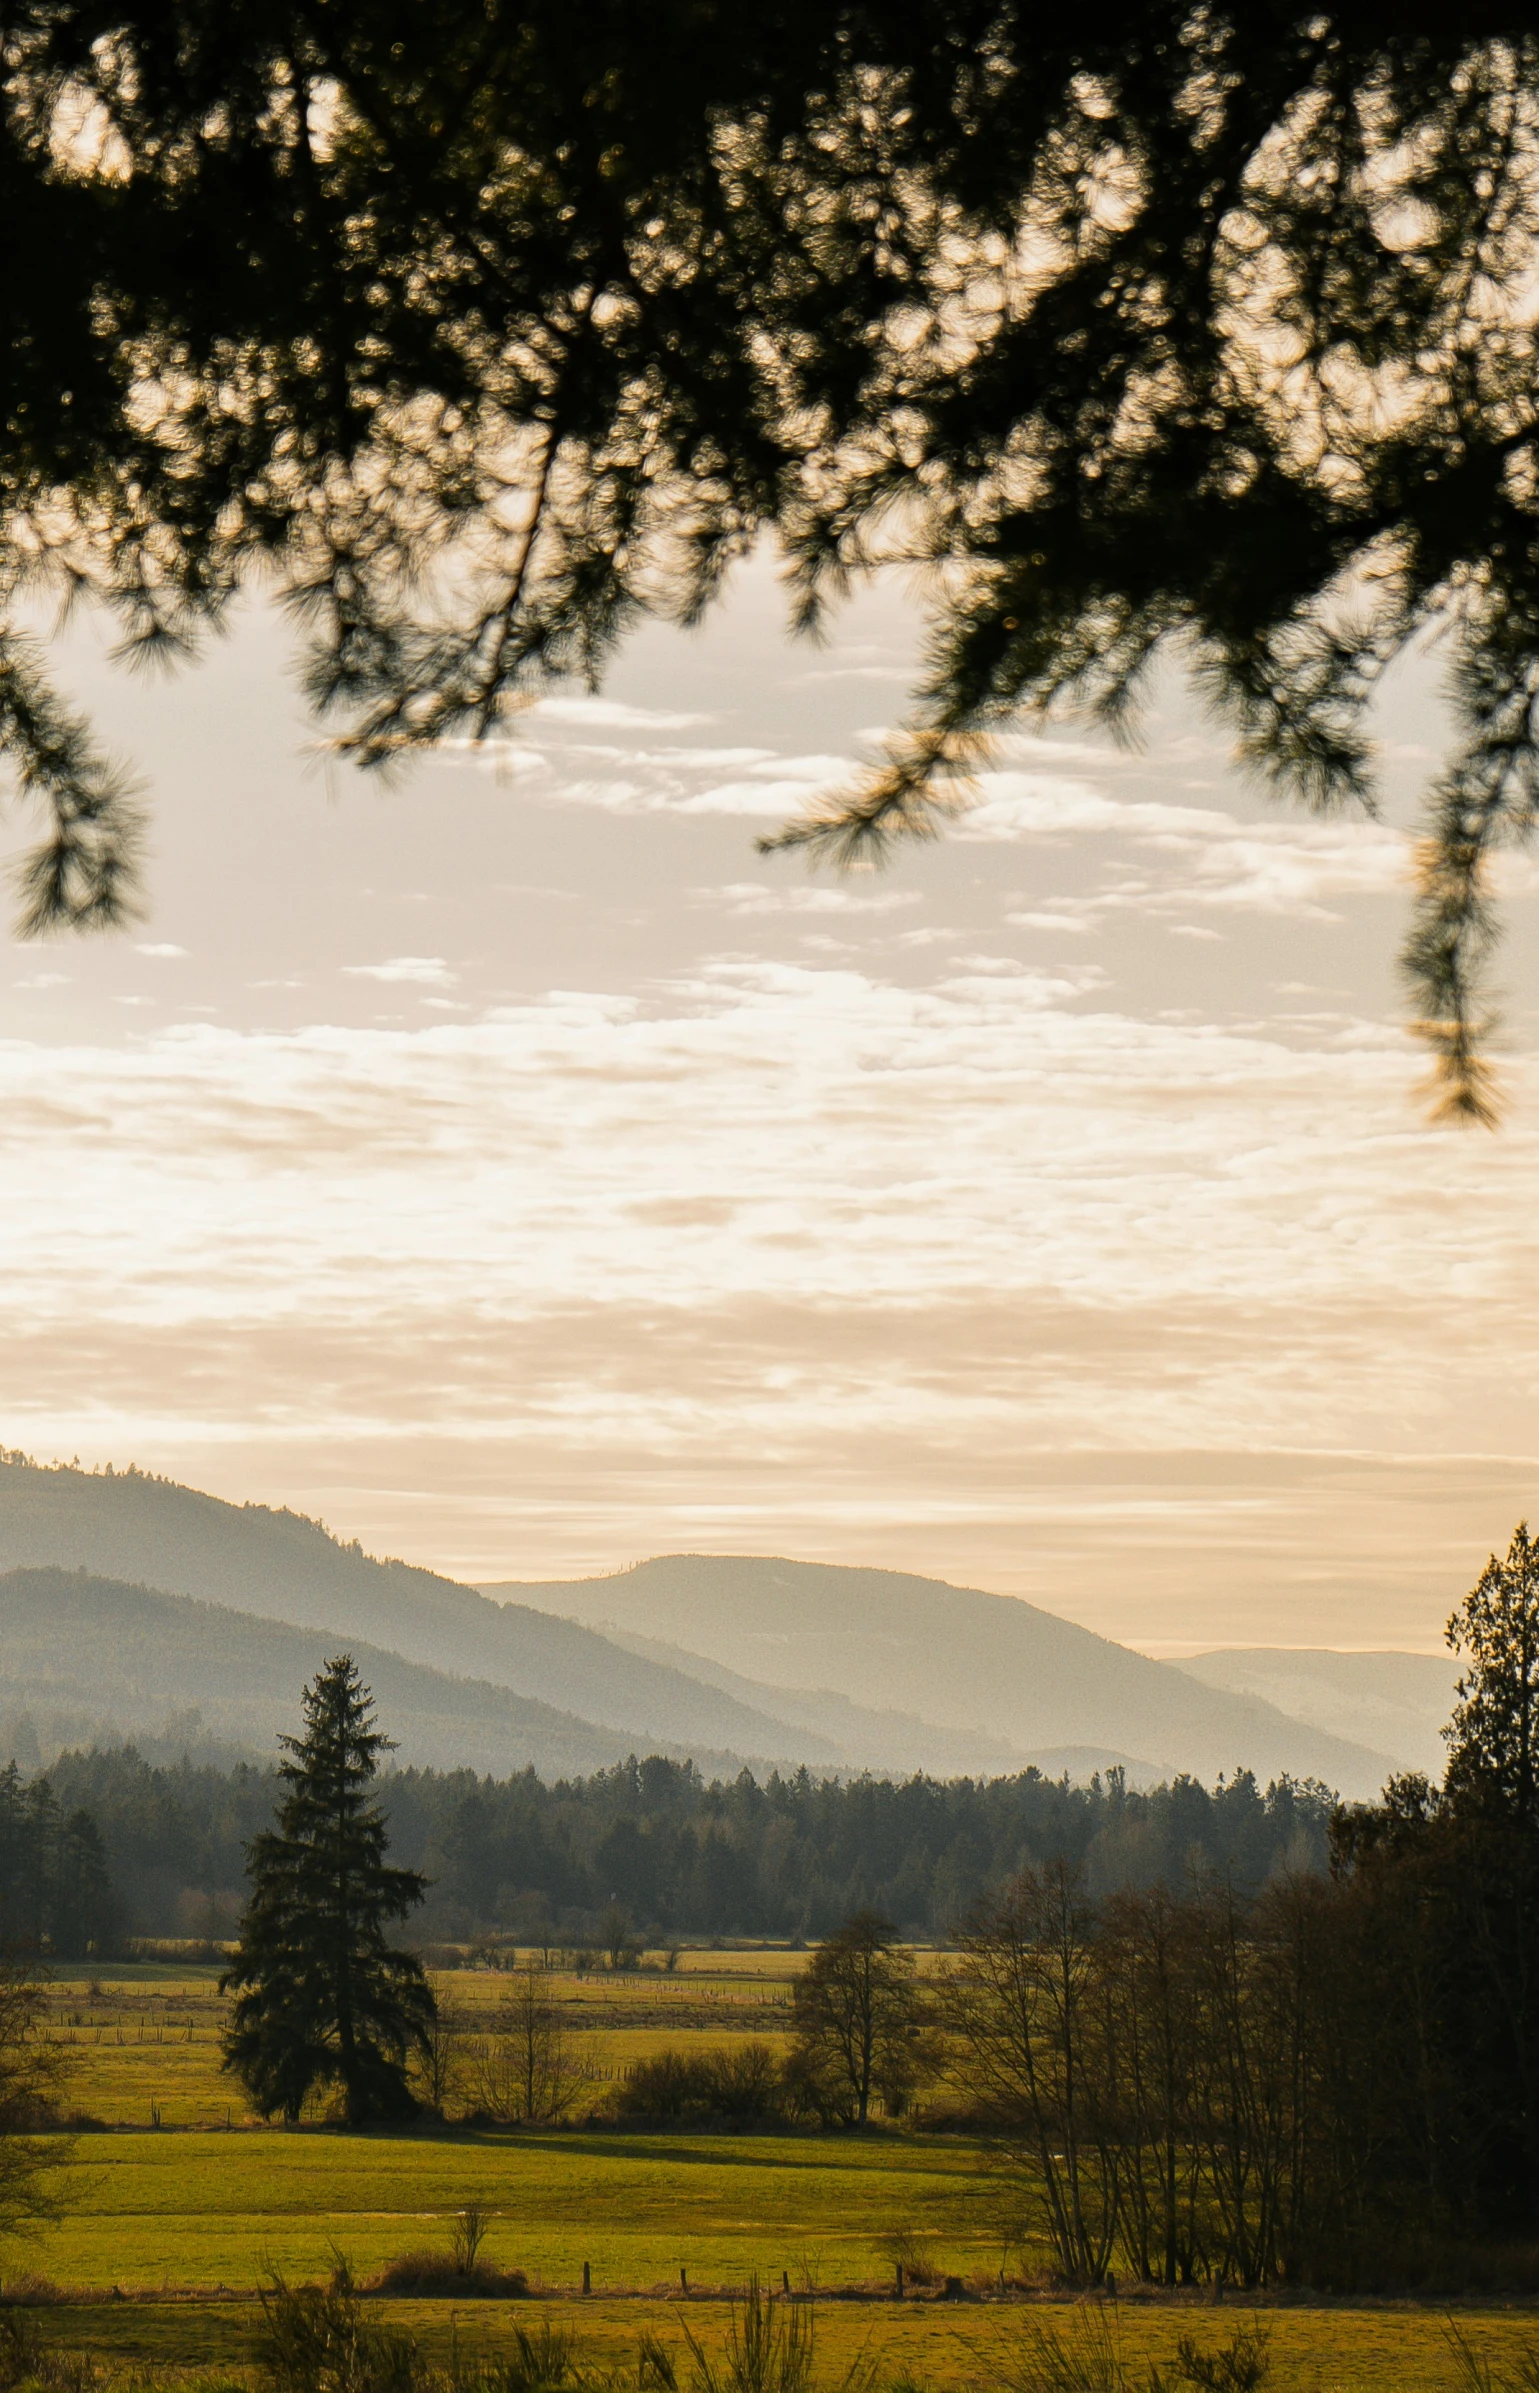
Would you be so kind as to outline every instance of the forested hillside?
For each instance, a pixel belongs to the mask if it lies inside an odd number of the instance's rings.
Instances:
[[[320,1634],[332,1652],[344,1641],[356,1652],[367,1645],[438,1672],[499,1687],[581,1722],[590,1750],[584,1754],[464,1755],[482,1768],[529,1757],[545,1770],[593,1767],[639,1744],[648,1749],[839,1763],[838,1750],[811,1732],[788,1737],[783,1724],[684,1674],[622,1651],[590,1629],[542,1610],[494,1601],[430,1571],[370,1557],[300,1514],[256,1505],[237,1506],[135,1470],[91,1472],[38,1465],[15,1453],[0,1455],[0,1572],[49,1566],[88,1573],[102,1583],[127,1582]],[[199,1700],[165,1671],[160,1679],[171,1708]],[[97,1709],[110,1714],[113,1672],[103,1674]],[[613,1729],[599,1751],[592,1732]]]
[[[115,1744],[148,1731],[155,1735],[178,1712],[194,1739],[266,1756],[294,1716],[294,1690],[345,1644],[367,1671],[404,1758],[423,1765],[472,1767],[504,1774],[527,1764],[552,1777],[606,1766],[625,1757],[627,1738],[498,1684],[450,1675],[352,1638],[337,1628],[311,1629],[75,1572],[43,1569],[0,1574],[0,1731],[12,1731],[0,1759],[23,1759],[21,1730],[62,1717],[86,1721],[79,1744]],[[736,1767],[739,1756],[696,1748],[706,1767]]]
[[[1280,1870],[1323,1868],[1330,1799],[1323,1790],[1281,1782],[1263,1791],[1245,1773],[1212,1792],[1187,1779],[1140,1794],[1112,1780],[1075,1788],[1034,1773],[989,1781],[821,1782],[804,1773],[708,1783],[691,1766],[655,1757],[550,1786],[530,1772],[500,1782],[468,1772],[402,1771],[382,1782],[394,1857],[434,1882],[416,1932],[436,1940],[548,1934],[572,1944],[601,1937],[612,1905],[643,1936],[822,1935],[855,1907],[872,1903],[918,1935],[942,1934],[1023,1864],[1064,1856],[1083,1867],[1088,1890],[1171,1881],[1206,1869],[1254,1886]],[[138,1933],[228,1934],[240,1904],[244,1845],[270,1818],[276,1781],[259,1768],[151,1767],[130,1750],[61,1756],[53,1781],[61,1804],[85,1808],[99,1825],[110,1872]]]
[[[1376,1794],[1389,1769],[1384,1755],[1131,1650],[1017,1599],[907,1574],[747,1556],[665,1556],[604,1579],[475,1590],[401,1562],[377,1560],[293,1512],[229,1503],[141,1472],[44,1467],[14,1453],[0,1455],[0,1573],[51,1566],[182,1596],[321,1635],[330,1651],[370,1648],[567,1713],[587,1738],[587,1750],[413,1742],[414,1759],[506,1771],[530,1759],[546,1774],[603,1767],[630,1751],[691,1755],[710,1771],[733,1761],[947,1776],[1131,1762],[1145,1781],[1188,1771],[1208,1780],[1246,1766],[1261,1776],[1319,1777],[1349,1796]],[[50,1689],[51,1713],[81,1721],[68,1741],[91,1743],[112,1723],[115,1674],[109,1665],[85,1699]],[[201,1699],[169,1668],[157,1679],[154,1729]],[[383,1664],[370,1663],[370,1677],[384,1696]],[[612,1624],[626,1632],[629,1650],[604,1632]]]

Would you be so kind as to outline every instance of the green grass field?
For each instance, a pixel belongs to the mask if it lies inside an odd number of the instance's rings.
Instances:
[[[1220,2308],[1133,2302],[1120,2306],[1115,2329],[1132,2384],[1140,2384],[1150,2362],[1168,2365],[1184,2332],[1205,2352],[1217,2353],[1242,2321],[1257,2320],[1266,2334],[1270,2364],[1264,2393],[1463,2393],[1440,2314],[1412,2308],[1290,2307],[1253,2311],[1233,2300]],[[1057,2302],[987,2306],[827,2301],[816,2306],[817,2385],[835,2393],[855,2363],[871,2363],[880,2381],[949,2393],[1018,2386],[1029,2335],[1042,2325],[1074,2342],[1074,2304]],[[713,2299],[595,2298],[588,2302],[451,2305],[392,2301],[388,2315],[441,2363],[454,2351],[470,2367],[509,2348],[516,2323],[527,2328],[551,2313],[573,2330],[579,2353],[597,2366],[631,2375],[643,2328],[671,2347],[686,2387],[690,2376],[685,2323],[709,2352],[725,2342],[727,2304]],[[86,2303],[37,2313],[45,2340],[71,2351],[85,2350],[140,2386],[242,2374],[251,2368],[262,2320],[254,2301]],[[1501,2370],[1539,2352],[1539,2321],[1499,2314],[1461,2314],[1459,2325],[1479,2359]],[[1096,2378],[1085,2376],[1080,2393],[1096,2393]]]
[[[300,2276],[323,2270],[333,2249],[369,2270],[412,2245],[447,2244],[453,2214],[474,2201],[494,2214],[489,2255],[556,2289],[575,2287],[587,2260],[595,2285],[619,2290],[676,2284],[682,2266],[699,2285],[739,2284],[751,2275],[841,2287],[891,2278],[883,2235],[921,2226],[942,2265],[960,2274],[997,2273],[1002,2258],[986,2185],[968,2148],[897,2139],[632,2135],[594,2131],[419,2138],[280,2131],[121,2133],[82,2136],[66,2190],[67,2217],[42,2235],[35,2265],[68,2286],[133,2290],[171,2285],[252,2287],[269,2267]]]
[[[71,2298],[36,2313],[46,2338],[145,2383],[249,2369],[260,2316],[253,2290],[275,2270],[294,2280],[325,2276],[340,2253],[361,2278],[410,2249],[447,2249],[454,2214],[473,2201],[492,2213],[487,2257],[526,2271],[537,2298],[524,2304],[390,2302],[388,2312],[435,2352],[494,2350],[549,2303],[598,2363],[626,2364],[644,2326],[683,2349],[682,2317],[709,2347],[724,2335],[729,2294],[749,2279],[816,2293],[821,2384],[831,2393],[862,2353],[881,2376],[936,2388],[1018,2384],[1023,2339],[1042,2318],[1074,2331],[1072,2303],[997,2299],[999,2269],[1029,2269],[1034,2255],[1008,2243],[1009,2197],[966,2139],[880,2132],[868,2137],[627,2133],[615,2129],[350,2135],[317,2124],[289,2132],[252,2124],[218,2060],[222,2008],[211,1969],[154,1964],[118,1968],[52,1988],[50,2030],[73,2060],[69,2100],[84,2120],[65,2176],[63,2217],[2,2256],[13,2283],[23,2271],[51,2281]],[[684,1955],[676,1972],[561,1979],[568,2020],[592,2042],[596,2097],[636,2054],[684,2037],[784,2033],[793,1954]],[[1330,2393],[1333,2387],[1440,2393],[1459,2384],[1440,2312],[1428,2307],[1288,2304],[1265,2309],[1272,2362],[1267,2393]],[[1148,2299],[1119,2304],[1116,2327],[1137,2384],[1185,2330],[1216,2346],[1247,2313],[1244,2303]],[[892,2237],[915,2236],[936,2269],[965,2280],[965,2301],[892,2300]],[[1472,2344],[1497,2361],[1539,2349],[1539,2314],[1490,2308],[1463,2314]],[[465,1970],[439,1982],[472,2034],[488,2025],[504,1980]],[[580,2297],[584,2261],[593,2298]]]

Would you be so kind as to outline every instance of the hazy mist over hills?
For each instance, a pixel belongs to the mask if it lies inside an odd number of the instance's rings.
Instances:
[[[1189,1674],[1129,1650],[1022,1601],[901,1573],[762,1558],[686,1555],[655,1558],[612,1576],[579,1581],[506,1585],[490,1591],[620,1631],[665,1638],[684,1652],[785,1690],[821,1689],[931,1721],[948,1730],[1010,1740],[1021,1750],[1070,1745],[1110,1747],[1162,1769],[1186,1769],[1208,1777],[1246,1765],[1263,1777],[1282,1771],[1323,1779],[1347,1792],[1375,1792],[1386,1771],[1382,1754],[1288,1718],[1267,1703],[1196,1683]]]
[[[1450,1715],[1459,1665],[1452,1653],[1426,1654],[1394,1651],[1340,1652],[1327,1649],[1243,1648],[1218,1650],[1184,1659],[1179,1667],[1210,1686],[1261,1698],[1291,1715],[1337,1735],[1366,1742],[1392,1756],[1400,1767],[1420,1770],[1439,1780],[1448,1755],[1441,1732]]]
[[[1351,1796],[1375,1793],[1402,1748],[1405,1704],[1374,1709],[1372,1691],[1303,1694],[1335,1715],[1304,1717],[1293,1671],[1267,1700],[1263,1662],[1241,1655],[1177,1665],[1152,1660],[1022,1601],[907,1574],[762,1558],[672,1555],[603,1578],[471,1588],[401,1562],[375,1560],[297,1513],[231,1504],[137,1472],[91,1473],[8,1457],[0,1470],[0,1602],[0,1657],[8,1713],[124,1734],[155,1734],[195,1710],[200,1734],[268,1748],[320,1658],[346,1642],[359,1657],[405,1760],[554,1775],[595,1769],[634,1750],[691,1755],[708,1771],[773,1765],[944,1776],[1012,1773],[1030,1764],[1079,1777],[1121,1761],[1137,1781],[1184,1770],[1210,1780],[1239,1768],[1320,1779]]]
[[[362,1640],[438,1671],[486,1680],[598,1725],[675,1750],[686,1743],[740,1756],[780,1755],[786,1748],[783,1728],[716,1689],[620,1650],[583,1627],[538,1610],[492,1602],[475,1591],[401,1562],[373,1560],[300,1515],[254,1506],[240,1507],[139,1473],[93,1474],[9,1460],[0,1466],[0,1570],[51,1565],[184,1595],[351,1640]],[[796,1741],[802,1758],[831,1765],[840,1758],[830,1744],[810,1732]],[[168,1685],[167,1701],[184,1700]]]
[[[339,1647],[339,1632],[298,1628],[183,1597],[58,1569],[18,1570],[0,1577],[0,1682],[4,1689],[4,1726],[30,1719],[46,1762],[50,1744],[143,1736],[163,1742],[169,1729],[195,1747],[207,1743],[265,1754],[295,1725],[299,1690]],[[545,1777],[586,1774],[624,1759],[632,1740],[502,1687],[436,1672],[355,1637],[348,1641],[403,1762],[502,1775],[530,1763]],[[736,1767],[739,1756],[695,1750],[702,1767]]]

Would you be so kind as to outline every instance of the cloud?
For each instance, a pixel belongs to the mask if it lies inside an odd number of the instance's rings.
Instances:
[[[1117,875],[1092,896],[1036,897],[1011,918],[1020,926],[1046,931],[1089,930],[1111,915],[1234,912],[1318,920],[1337,919],[1331,901],[1401,892],[1411,876],[1411,842],[1379,821],[1282,816],[1258,821],[1169,794],[1172,780],[1195,765],[1218,765],[1222,749],[1198,737],[1167,739],[1155,761],[1093,742],[1014,731],[995,741],[996,753],[1012,761],[976,776],[976,801],[959,817],[952,836],[963,845],[1015,845],[1050,854],[1090,843],[1110,860]],[[879,724],[857,735],[852,753],[782,753],[760,747],[656,742],[658,729],[686,728],[712,719],[576,697],[546,699],[531,711],[556,738],[536,751],[513,741],[455,745],[452,752],[493,769],[528,798],[622,815],[716,816],[779,823],[847,790],[864,767],[861,753],[886,736]],[[1508,887],[1539,885],[1534,868],[1512,858],[1503,864]],[[1161,795],[1115,795],[1102,783],[1131,775]],[[887,668],[858,656],[836,670],[865,673]],[[595,742],[593,731],[619,735]]]
[[[148,958],[163,959],[181,959],[187,957],[189,951],[183,946],[169,942],[135,942],[135,952]]]
[[[911,683],[913,676],[907,668],[891,665],[864,664],[809,669],[789,678],[795,681],[815,684],[855,681],[867,681],[905,685]]]
[[[442,957],[396,956],[374,964],[345,965],[341,969],[346,976],[371,979],[382,983],[439,987],[451,985],[458,977]]]
[[[1052,927],[1067,927],[1066,917],[1132,911],[1156,915],[1196,907],[1331,920],[1327,898],[1402,894],[1410,883],[1413,845],[1403,833],[1378,821],[1343,819],[1324,822],[1293,816],[1273,821],[1246,821],[1222,809],[1113,797],[1086,782],[1026,773],[991,773],[979,777],[980,801],[958,823],[957,836],[965,842],[1028,843],[1049,847],[1087,836],[1119,845],[1142,873],[1087,898],[1051,900]]]
[[[779,820],[802,809],[825,790],[846,786],[856,768],[849,759],[827,754],[786,755],[760,748],[667,746],[662,748],[576,741],[544,753],[490,744],[477,759],[526,794],[548,802],[632,815],[741,816]]]
[[[713,719],[708,713],[643,707],[593,695],[543,697],[528,708],[529,715],[544,722],[598,728],[621,728],[642,730],[681,729],[703,724]]]
[[[1351,1015],[1233,1029],[1129,1014],[1089,970],[1026,971],[973,938],[940,986],[904,986],[869,968],[740,959],[625,992],[579,989],[415,1027],[320,1024],[284,1035],[186,1023],[121,1046],[13,1041],[0,1047],[0,1340],[8,1357],[6,1441],[169,1463],[240,1493],[302,1494],[319,1470],[354,1496],[325,1509],[354,1526],[423,1509],[409,1549],[443,1562],[472,1552],[482,1507],[503,1573],[533,1575],[580,1535],[600,1541],[593,1562],[740,1534],[901,1561],[989,1579],[1003,1559],[1053,1604],[1118,1555],[1117,1505],[1156,1509],[1191,1584],[1232,1584],[1234,1529],[1211,1570],[1191,1557],[1243,1508],[1246,1456],[1289,1449],[1439,1451],[1452,1419],[1469,1449],[1500,1453],[1539,1395],[1539,1286],[1531,1268],[1536,1076],[1516,1064],[1514,1123],[1497,1143],[1426,1130],[1409,1100],[1410,1059],[1399,1035]],[[1063,1509],[1076,1454],[1120,1449],[1122,1480]],[[1209,1476],[1181,1510],[1165,1455],[1206,1454]],[[1281,1495],[1267,1536],[1294,1534]]]
[[[880,916],[911,908],[921,901],[916,891],[865,891],[837,885],[809,884],[790,886],[743,882],[695,892],[696,902],[735,916],[823,915]]]

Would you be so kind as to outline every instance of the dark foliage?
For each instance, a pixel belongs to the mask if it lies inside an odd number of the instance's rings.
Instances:
[[[698,2051],[672,2046],[631,2064],[615,2101],[619,2116],[682,2125],[720,2119],[770,2121],[801,2114],[803,2108],[773,2046],[757,2038],[735,2040],[733,2045]]]
[[[1475,1040],[1492,849],[1532,828],[1539,783],[1539,460],[1531,309],[1539,43],[1523,8],[1126,1],[1051,16],[1001,0],[883,6],[804,0],[758,13],[702,0],[584,10],[480,0],[298,0],[282,10],[195,0],[24,0],[7,12],[0,148],[8,233],[0,593],[89,591],[117,612],[130,654],[183,652],[254,574],[277,586],[314,635],[308,686],[353,755],[378,766],[458,731],[479,735],[550,674],[593,674],[642,614],[698,615],[733,557],[768,527],[791,560],[804,616],[887,557],[934,567],[931,670],[890,769],[798,838],[845,855],[937,827],[989,728],[1068,696],[1121,722],[1160,650],[1182,647],[1255,766],[1321,808],[1373,801],[1363,711],[1389,661],[1441,620],[1461,739],[1436,789],[1421,911],[1406,961],[1459,1106],[1485,1104]],[[132,876],[132,793],[56,696],[15,620],[0,639],[0,737],[53,827],[26,876],[31,921],[115,919]]]
[[[243,1906],[245,1853],[254,1838],[271,1826],[279,1785],[274,1770],[245,1762],[226,1768],[185,1759],[165,1766],[147,1762],[132,1745],[60,1754],[50,1776],[64,1803],[83,1807],[97,1825],[129,1933],[206,1937],[234,1935]]]
[[[1539,2227],[1539,1810],[1535,1801],[1533,1738],[1539,1632],[1539,1574],[1525,1524],[1519,1526],[1504,1562],[1494,1556],[1449,1625],[1449,1641],[1467,1662],[1448,1736],[1451,1756],[1441,1791],[1415,1775],[1392,1780],[1380,1805],[1346,1809],[1332,1828],[1335,1866],[1365,1923],[1355,1962],[1358,1988],[1375,2016],[1375,2070],[1401,2097],[1388,2105],[1378,2174],[1390,2182],[1405,2216],[1442,2220],[1465,2234],[1532,2235]]]
[[[101,1835],[90,1809],[77,1805],[66,1816],[47,1776],[23,1783],[14,1761],[0,1772],[0,1948],[31,1954],[78,1958],[110,1951],[119,1928],[120,1908],[110,1883]]]
[[[1451,1750],[1444,1791],[1464,1812],[1477,1811],[1527,1833],[1539,1832],[1539,1553],[1524,1521],[1518,1525],[1504,1560],[1494,1556],[1448,1625],[1447,1641],[1468,1665],[1456,1686],[1456,1708],[1445,1735]]]
[[[68,2078],[68,2054],[47,2035],[48,2004],[46,1974],[32,1957],[0,1953],[0,2232],[9,2240],[61,2212],[57,2173],[71,2157],[72,2141],[59,2134],[59,2098]]]
[[[422,1933],[457,1940],[499,1932],[531,1941],[597,1942],[614,1900],[635,1928],[657,1934],[823,1936],[862,1905],[876,1906],[910,1932],[943,1934],[1022,1865],[1061,1856],[1084,1870],[1092,1888],[1179,1880],[1193,1862],[1257,1885],[1284,1866],[1324,1870],[1331,1799],[1323,1789],[1281,1781],[1262,1792],[1244,1771],[1213,1791],[1187,1779],[1141,1794],[1115,1777],[1079,1788],[1031,1772],[998,1780],[823,1781],[807,1774],[706,1784],[690,1766],[655,1757],[550,1786],[528,1771],[501,1782],[466,1772],[401,1771],[378,1782],[395,1852],[430,1880]],[[239,1887],[245,1846],[271,1822],[274,1777],[252,1767],[152,1766],[127,1749],[59,1757],[52,1776],[68,1800],[86,1801],[100,1824],[114,1881],[126,1890],[136,1931],[174,1935]]]
[[[901,1948],[895,1924],[866,1908],[845,1921],[819,1944],[793,1985],[794,2042],[788,2069],[809,2107],[828,2124],[866,2126],[874,2100],[881,2098],[890,2113],[900,2114],[917,2073],[913,2045],[920,2032],[920,2002],[912,1956]]]
[[[405,2076],[407,2054],[424,2039],[435,2005],[417,1958],[386,1943],[386,1923],[405,1918],[425,1892],[420,1875],[386,1864],[387,1826],[372,1793],[379,1752],[388,1742],[373,1725],[372,1706],[350,1657],[340,1656],[320,1673],[304,1694],[305,1734],[283,1740],[288,1756],[278,1768],[285,1792],[276,1828],[257,1835],[249,1849],[250,1894],[236,1954],[220,1985],[237,1993],[225,2039],[225,2058],[265,2117],[278,2110],[292,2122],[315,2090],[338,2086],[349,2125],[408,2115],[415,2107]]]

